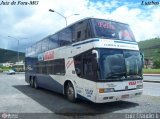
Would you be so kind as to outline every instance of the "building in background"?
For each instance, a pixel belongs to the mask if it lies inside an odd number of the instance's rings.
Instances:
[[[11,67],[15,70],[13,71],[19,72],[23,72],[25,70],[25,66],[23,60],[19,62],[17,62]]]

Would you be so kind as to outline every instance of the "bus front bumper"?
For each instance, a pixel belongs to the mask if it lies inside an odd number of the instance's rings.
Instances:
[[[95,103],[100,103],[111,102],[121,100],[125,100],[130,98],[139,97],[142,95],[143,89],[135,89],[137,90],[122,91],[117,92],[103,93],[98,93],[98,95],[96,97]]]

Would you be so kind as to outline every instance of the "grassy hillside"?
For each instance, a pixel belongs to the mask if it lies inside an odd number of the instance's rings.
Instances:
[[[146,58],[158,58],[159,57],[160,59],[160,38],[154,38],[152,39],[147,40],[143,41],[140,41],[138,44],[141,51],[144,52],[145,59]]]
[[[9,62],[17,62],[17,53],[18,52],[14,51],[3,49],[0,48],[0,63]],[[19,54],[19,58],[20,60],[24,60],[24,58],[25,54],[20,52]]]

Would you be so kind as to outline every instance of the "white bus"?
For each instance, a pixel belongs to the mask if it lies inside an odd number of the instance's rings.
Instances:
[[[86,18],[66,27],[52,35],[50,35],[36,43],[30,47],[26,50],[25,67],[25,78],[26,82],[30,84],[31,87],[37,88],[39,87],[51,90],[65,95],[69,101],[73,102],[77,99],[81,99],[86,100],[97,103],[102,103],[115,101],[122,100],[134,97],[138,97],[142,94],[143,86],[142,63],[142,59],[139,50],[138,45],[131,30],[130,31],[129,25],[115,21],[101,19],[91,18]]]

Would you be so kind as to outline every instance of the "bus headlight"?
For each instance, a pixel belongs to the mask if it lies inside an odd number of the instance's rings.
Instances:
[[[100,88],[99,91],[99,93],[103,93],[114,92],[114,88]]]
[[[136,88],[138,89],[142,89],[143,87],[143,85],[137,85]]]

